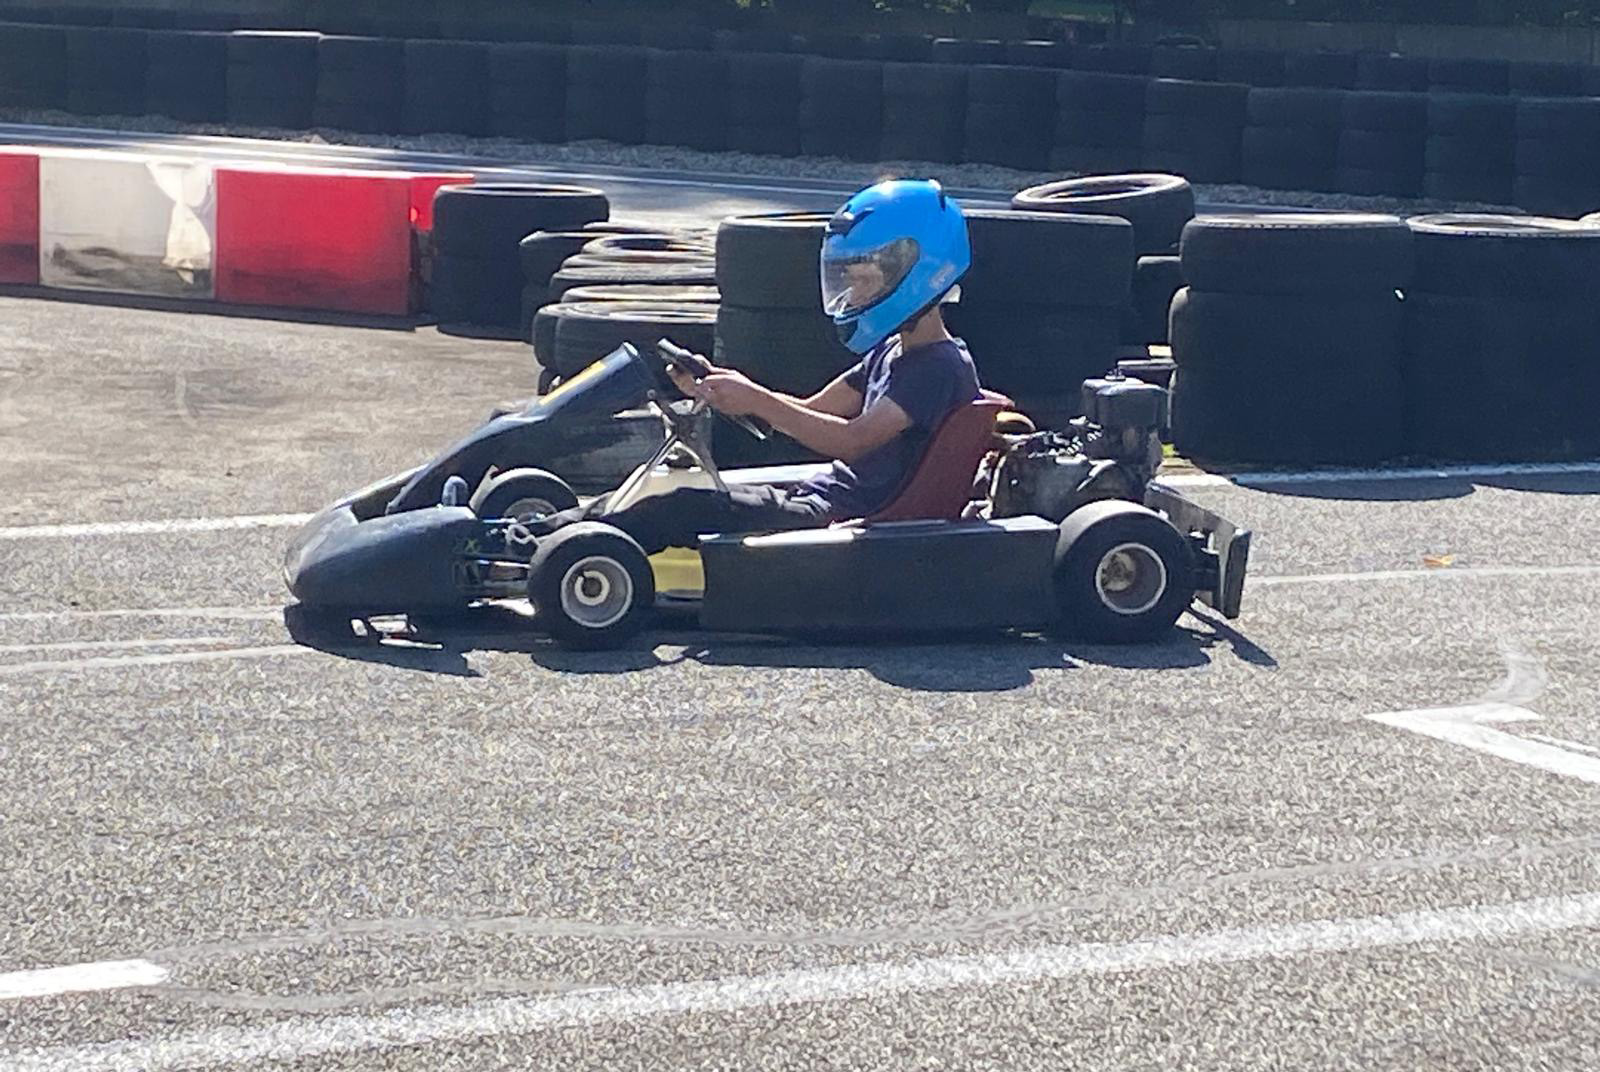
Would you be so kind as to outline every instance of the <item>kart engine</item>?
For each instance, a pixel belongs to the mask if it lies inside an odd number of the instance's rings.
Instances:
[[[1164,455],[1159,432],[1166,423],[1169,399],[1166,389],[1114,373],[1105,378],[1085,380],[1082,388],[1084,416],[1072,419],[1066,431],[1048,431],[1015,438],[994,464],[989,483],[990,516],[997,518],[1032,514],[1059,521],[1088,501],[1112,498],[1143,502],[1146,484],[1155,476]]]

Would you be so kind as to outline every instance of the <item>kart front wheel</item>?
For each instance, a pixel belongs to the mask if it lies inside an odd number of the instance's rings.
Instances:
[[[1094,501],[1070,513],[1061,524],[1054,573],[1055,592],[1063,632],[1078,639],[1102,643],[1132,643],[1153,640],[1170,630],[1195,595],[1194,557],[1185,537],[1164,518],[1141,504],[1120,500]]]
[[[618,648],[639,631],[656,598],[654,575],[645,553],[631,537],[617,528],[598,522],[581,522],[566,526],[541,541],[530,563],[528,593],[541,627],[565,647],[588,650]]]
[[[552,473],[535,468],[518,468],[497,474],[483,482],[471,498],[469,505],[478,516],[485,519],[542,517],[579,505],[577,496],[566,482]]]

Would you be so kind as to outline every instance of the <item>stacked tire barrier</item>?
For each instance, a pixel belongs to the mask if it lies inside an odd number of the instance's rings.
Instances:
[[[317,125],[365,133],[380,133],[402,129],[405,114],[407,65],[405,43],[400,40],[346,36],[328,36],[320,39],[318,46],[318,75],[313,119]]]
[[[560,46],[541,44],[499,44],[490,46],[488,53],[487,91],[489,131],[496,136],[527,139],[537,142],[560,142],[566,138],[567,50]]]
[[[733,368],[774,389],[802,397],[811,395],[859,360],[841,344],[829,318],[823,313],[819,265],[826,215],[787,213],[728,218],[719,227],[716,238],[716,281],[722,299],[717,318],[714,359],[717,365]],[[813,455],[782,435],[762,443],[725,421],[713,426],[713,446],[720,463],[752,465],[812,460]]]
[[[958,162],[964,159],[966,140],[966,105],[968,89],[968,68],[962,65],[926,63],[885,63],[883,71],[883,130],[880,153],[886,159],[922,160],[940,162]]]
[[[1309,191],[1330,191],[1335,189],[1335,171],[1341,137],[1345,93],[1334,89],[1302,87],[1251,90],[1248,97],[1248,125],[1243,132],[1241,177],[1245,183],[1272,188]]]
[[[1036,172],[1049,166],[1055,124],[1057,73],[1048,69],[999,66],[977,66],[970,69],[967,96],[964,158],[969,161],[1002,165]]]
[[[1479,94],[1429,94],[1429,134],[1426,150],[1425,194],[1436,199],[1503,205],[1512,203],[1516,159],[1516,102],[1508,97]]]
[[[1357,76],[1357,59],[1355,54],[1334,52],[1289,53],[1285,58],[1284,86],[1332,89],[1346,89],[1354,87]]]
[[[198,32],[150,33],[147,37],[146,105],[149,112],[189,122],[206,123],[223,122],[227,117],[227,81],[229,66],[228,34]]]
[[[1175,172],[1200,183],[1231,183],[1239,181],[1241,165],[1240,148],[1250,90],[1244,85],[1156,79],[1147,86],[1146,111],[1142,136],[1144,166],[1157,171]]]
[[[882,130],[882,65],[871,61],[809,58],[802,66],[799,119],[800,149],[803,154],[857,160],[877,160]]]
[[[242,31],[228,36],[227,117],[230,122],[285,129],[305,129],[311,126],[316,98],[318,35],[313,33],[291,33]]]
[[[1507,95],[1510,88],[1510,63],[1504,60],[1479,59],[1434,58],[1429,61],[1428,78],[1429,90],[1437,92]]]
[[[984,385],[1009,396],[1041,424],[1053,424],[1080,412],[1082,380],[1114,368],[1135,264],[1133,224],[1116,216],[1006,210],[968,210],[973,262],[958,303],[945,310],[952,332],[966,340]]]
[[[609,203],[601,191],[580,187],[486,184],[442,188],[436,195],[431,305],[441,324],[515,330],[519,328],[523,279],[520,242],[533,232],[571,230],[609,217]]]
[[[727,143],[727,68],[725,56],[709,51],[678,51],[650,50],[647,62],[645,140],[651,144],[680,145],[705,151],[723,150]]]
[[[1416,197],[1422,194],[1428,122],[1427,97],[1414,93],[1356,92],[1343,95],[1342,124],[1338,139],[1333,189],[1361,194]]]
[[[1143,130],[1145,122],[1148,79],[1116,74],[1067,72],[1059,78],[1056,136],[1049,162],[1054,169],[1087,173],[1114,173],[1136,170],[1144,166]]]
[[[0,106],[28,108],[63,108],[67,100],[67,49],[65,33],[61,27],[10,23],[0,35]]]
[[[148,69],[147,32],[138,29],[73,27],[65,30],[67,69],[67,110],[80,115],[141,115],[147,112],[146,83]]]
[[[1406,224],[1393,216],[1287,215],[1196,218],[1186,228],[1181,248],[1182,268],[1189,285],[1173,301],[1170,340],[1176,366],[1171,427],[1177,448],[1191,457],[1273,464],[1374,463],[1399,454],[1403,433],[1401,363],[1404,312],[1397,290],[1411,283],[1414,250]]]
[[[740,52],[727,55],[727,147],[732,150],[792,157],[800,152],[798,119],[802,94],[802,73],[805,57],[784,53]]]
[[[565,130],[568,141],[601,139],[629,145],[643,143],[645,130],[646,51],[638,46],[575,46],[567,50],[566,119]]]
[[[1600,98],[1524,99],[1517,101],[1514,203],[1536,213],[1562,217],[1576,217],[1600,207]]]
[[[1355,88],[1359,90],[1403,92],[1424,92],[1428,89],[1429,65],[1427,60],[1419,57],[1374,53],[1358,55]]]
[[[443,133],[482,135],[489,132],[487,45],[467,42],[409,40],[404,45],[405,67],[403,129],[410,134]]]
[[[1431,458],[1468,461],[1540,460],[1591,457],[1600,451],[1600,423],[1593,412],[1600,389],[1600,308],[1593,299],[1600,289],[1600,228],[1563,220],[1517,217],[1445,215],[1413,218],[1417,271],[1405,301],[1406,341],[1403,366],[1409,451]]]
[[[1158,174],[1128,174],[1085,178],[1047,184],[1021,191],[1011,201],[1015,210],[1117,216],[1127,219],[1133,227],[1136,261],[1133,271],[1130,307],[1124,310],[1121,341],[1128,344],[1143,345],[1166,343],[1168,336],[1168,315],[1172,299],[1183,284],[1178,248],[1184,228],[1195,215],[1195,198],[1190,182],[1178,176]]]

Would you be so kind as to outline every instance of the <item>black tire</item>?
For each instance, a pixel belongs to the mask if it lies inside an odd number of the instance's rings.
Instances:
[[[1123,308],[1053,308],[1000,304],[977,307],[963,303],[947,307],[946,318],[952,332],[967,344],[983,384],[1026,406],[1038,399],[1058,399],[1077,414],[1084,379],[1102,375],[1114,367],[1121,341]]]
[[[402,118],[406,83],[405,50],[403,41],[381,38],[342,36],[325,36],[318,42],[317,125],[340,126],[326,121],[324,116],[379,116],[392,121],[393,125],[380,127],[380,131],[397,131]]]
[[[1241,164],[1240,143],[1238,139],[1217,140],[1208,138],[1186,145],[1180,135],[1168,135],[1157,129],[1164,122],[1180,122],[1163,117],[1152,117],[1146,122],[1144,147],[1141,154],[1142,167],[1146,170],[1166,172],[1184,176],[1193,182],[1213,184],[1232,184],[1241,181]]]
[[[820,254],[828,215],[815,213],[779,213],[729,217],[720,223],[716,238],[716,282],[726,304],[756,309],[777,308],[815,311],[821,307]]]
[[[1434,135],[1429,137],[1425,145],[1424,160],[1427,171],[1456,176],[1477,176],[1490,177],[1511,175],[1515,168],[1515,142],[1460,135]]]
[[[804,397],[826,385],[860,360],[842,345],[830,319],[818,310],[784,309],[751,309],[725,303],[717,308],[713,354],[715,364],[741,371],[769,388]]]
[[[1357,74],[1356,55],[1349,53],[1328,52],[1324,53],[1291,53],[1286,56],[1284,84],[1290,86],[1333,88],[1353,88]]]
[[[143,115],[147,112],[146,85],[148,62],[146,30],[72,27],[65,30],[68,87],[67,110],[80,115]]]
[[[1584,69],[1587,65],[1572,63],[1561,63],[1537,61],[1512,61],[1510,65],[1509,82],[1511,94],[1518,97],[1576,97],[1584,95]]]
[[[410,40],[405,43],[405,97],[404,120],[405,132],[413,134],[446,133],[481,135],[488,132],[490,115],[487,46],[476,42]]]
[[[1123,309],[1128,302],[1135,259],[1133,225],[1119,217],[976,209],[967,211],[973,265],[962,285],[962,303],[972,308],[999,304]]]
[[[481,519],[524,518],[530,515],[543,516],[579,506],[579,499],[569,485],[559,477],[544,470],[532,468],[518,468],[495,474],[482,481],[467,504]]]
[[[1195,198],[1191,184],[1180,176],[1157,174],[1123,174],[1091,177],[1045,184],[1028,188],[1013,196],[1012,207],[1017,210],[1118,216],[1128,220],[1133,225],[1136,253],[1143,255],[1162,253],[1176,249],[1185,226],[1195,215]]]
[[[1408,295],[1403,373],[1406,403],[1407,447],[1411,453],[1443,460],[1491,462],[1569,460],[1593,457],[1600,448],[1600,432],[1593,418],[1594,399],[1600,396],[1600,365],[1592,360],[1593,341],[1600,333],[1600,314],[1592,300],[1568,296],[1554,301]]]
[[[1217,50],[1208,48],[1157,46],[1152,56],[1151,74],[1158,79],[1177,79],[1191,81],[1219,81],[1219,63]]]
[[[1249,185],[1271,189],[1321,191],[1333,191],[1339,134],[1337,128],[1287,127],[1248,127],[1242,133],[1241,179]]]
[[[522,308],[521,293],[523,284],[514,264],[506,265],[503,260],[475,258],[450,254],[438,254],[434,259],[429,295],[429,306],[440,324],[446,326],[470,326],[505,329],[508,333],[519,332]]]
[[[1095,643],[1126,644],[1156,640],[1170,632],[1195,595],[1195,570],[1192,551],[1184,535],[1163,517],[1141,504],[1117,500],[1088,503],[1069,514],[1061,523],[1053,573],[1054,590],[1060,615],[1060,631],[1076,639]]]
[[[1255,363],[1247,369],[1178,366],[1172,385],[1172,436],[1175,447],[1187,457],[1208,461],[1260,465],[1374,465],[1400,458],[1404,449],[1404,411],[1398,357],[1389,365],[1365,364],[1356,368],[1292,363]]]
[[[1386,132],[1397,135],[1408,135],[1420,142],[1426,133],[1428,125],[1428,104],[1426,94],[1399,92],[1358,92],[1347,93],[1342,96],[1341,124],[1344,129],[1368,132]]]
[[[562,304],[545,301],[533,309],[530,320],[528,335],[536,362],[542,370],[552,376],[559,375],[554,371],[556,337],[561,317]]]
[[[1362,53],[1357,56],[1356,88],[1364,90],[1379,90],[1409,92],[1425,92],[1429,89],[1428,62],[1426,58],[1378,53]]]
[[[1147,87],[1146,104],[1146,117],[1167,116],[1181,119],[1193,130],[1205,137],[1233,137],[1245,124],[1250,88],[1242,85],[1154,78]]]
[[[1577,143],[1600,137],[1600,99],[1590,98],[1562,99],[1530,99],[1518,99],[1515,125],[1518,139],[1527,140],[1559,140]]]
[[[792,35],[782,30],[751,29],[747,30],[718,30],[713,33],[715,50],[735,55],[746,54],[787,54],[793,52],[795,43]]]
[[[1460,136],[1491,144],[1498,143],[1509,144],[1515,137],[1517,102],[1509,97],[1478,94],[1435,93],[1429,95],[1429,131],[1431,136]]]
[[[640,144],[644,142],[646,120],[645,103],[646,96],[647,52],[636,46],[608,45],[604,46],[574,46],[567,51],[566,134],[568,140],[605,140],[623,144]]]
[[[1348,94],[1334,89],[1298,87],[1260,88],[1249,90],[1245,117],[1250,126],[1266,127],[1338,129],[1342,123]]]
[[[1139,259],[1135,270],[1133,282],[1131,327],[1134,336],[1123,341],[1142,345],[1163,344],[1169,340],[1170,308],[1177,293],[1185,284],[1180,258],[1176,256],[1146,256]]]
[[[1600,232],[1566,219],[1459,214],[1443,214],[1411,218],[1408,222],[1415,239],[1417,266],[1413,289],[1424,293],[1449,296],[1542,300],[1593,295],[1600,291]]]
[[[704,260],[715,256],[714,245],[709,241],[687,234],[658,233],[596,236],[583,246],[578,256],[585,258],[601,258],[622,262],[645,263],[680,263],[684,260]]]
[[[632,22],[614,19],[573,19],[568,23],[570,43],[575,46],[598,47],[637,47],[640,43],[640,28]]]
[[[617,349],[624,342],[632,343],[641,353],[651,353],[663,336],[696,353],[708,354],[714,351],[717,308],[697,303],[604,302],[586,303],[563,303],[549,308],[556,320],[554,349],[549,363],[540,357],[541,365],[567,378]]]
[[[580,522],[563,527],[540,541],[530,564],[528,595],[535,608],[539,626],[565,647],[581,650],[602,650],[620,647],[640,631],[653,608],[655,597],[654,574],[647,557],[636,541],[622,531],[600,522]],[[589,576],[584,576],[583,564],[590,563]],[[596,606],[585,606],[591,600],[598,601]]]
[[[1173,357],[1180,368],[1242,376],[1283,368],[1292,371],[1314,368],[1349,371],[1355,377],[1370,369],[1397,369],[1402,335],[1403,305],[1396,294],[1355,296],[1229,294],[1204,291],[1188,286],[1176,293],[1171,304],[1170,333]]]
[[[1508,95],[1510,87],[1510,66],[1507,60],[1434,57],[1429,62],[1429,84],[1432,91]]]
[[[1005,64],[1007,60],[1007,48],[1005,43],[998,40],[975,40],[951,38],[936,38],[930,43],[929,55],[932,62],[968,66],[983,64]]]
[[[1575,218],[1600,206],[1600,186],[1594,178],[1595,172],[1590,170],[1568,179],[1523,175],[1516,179],[1513,192],[1515,204],[1525,210],[1547,216]]]
[[[1011,65],[1061,70],[1070,68],[1073,60],[1072,46],[1068,42],[1048,40],[1007,41],[1005,62]]]
[[[1568,182],[1588,180],[1600,172],[1600,135],[1593,139],[1521,139],[1515,145],[1515,172],[1519,178],[1535,178]]]
[[[735,52],[727,56],[727,64],[729,144],[731,148],[748,148],[735,138],[736,131],[742,142],[759,141],[766,144],[766,136],[756,137],[755,131],[789,131],[789,143],[798,145],[797,127],[802,93],[801,78],[805,57],[784,52]],[[748,151],[764,151],[757,147]]]
[[[1132,163],[1136,166],[1143,148],[1146,118],[1143,113],[1124,113],[1105,111],[1081,111],[1071,110],[1058,115],[1053,155],[1088,147],[1102,148],[1119,147],[1132,150]],[[1126,164],[1117,170],[1128,170]]]
[[[886,159],[923,160],[938,162],[959,162],[964,151],[967,69],[959,66],[927,63],[886,63],[884,67],[884,114],[882,153]]]
[[[651,50],[647,61],[645,138],[649,144],[690,147],[704,151],[720,151],[727,146],[727,66],[724,54],[707,51],[667,51]]]
[[[803,154],[837,157],[849,160],[875,160],[879,157],[882,128],[882,65],[871,61],[843,60],[808,57],[801,73],[802,90],[799,111],[800,143]]]
[[[1363,129],[1346,129],[1339,135],[1336,154],[1336,167],[1399,173],[1414,173],[1420,186],[1420,179],[1425,167],[1425,136],[1420,132],[1379,131]]]
[[[537,231],[557,231],[577,229],[590,222],[604,220],[609,214],[609,201],[601,190],[575,186],[490,183],[441,187],[434,197],[435,243],[440,251],[503,261],[514,271],[519,268],[518,247],[522,239]]]
[[[566,139],[567,50],[562,46],[545,44],[494,44],[488,50],[488,124],[491,134],[540,142],[559,142]]]
[[[665,23],[657,25],[640,26],[639,44],[649,49],[682,52],[706,52],[715,48],[714,33],[709,28],[681,23]]]
[[[1043,171],[1048,167],[1053,141],[1053,122],[1038,123],[1024,118],[1024,112],[1009,105],[972,102],[966,108],[962,155],[963,160],[970,163],[985,163],[1033,172]]]
[[[716,282],[714,266],[709,261],[674,264],[642,264],[602,261],[595,263],[565,266],[551,278],[549,292],[550,300],[559,301],[571,290],[585,286],[643,283],[657,285],[712,285]]]
[[[1110,73],[1096,73],[1081,71],[1067,71],[1057,78],[1058,112],[1062,117],[1078,112],[1107,113],[1125,117],[1142,117],[1145,112],[1149,79]]]
[[[312,126],[315,107],[315,72],[291,75],[287,70],[263,65],[240,65],[231,61],[227,73],[227,120],[232,123],[288,130],[305,130]]]
[[[1411,232],[1398,217],[1377,215],[1273,213],[1256,215],[1198,217],[1186,227],[1180,248],[1185,278],[1198,290],[1245,294],[1322,295],[1330,297],[1391,294],[1409,284],[1416,266]]]
[[[615,284],[580,287],[567,291],[563,298],[569,303],[600,302],[690,303],[716,306],[721,301],[720,291],[713,285],[700,285]]]
[[[319,34],[314,32],[297,32],[238,30],[228,36],[228,57],[231,65],[260,67],[277,71],[289,79],[315,79]]]
[[[190,122],[219,123],[227,118],[227,35],[219,33],[173,32],[152,34],[147,39],[146,106],[151,113]]]
[[[1120,44],[1102,44],[1098,45],[1079,46],[1074,50],[1073,67],[1080,71],[1117,74],[1143,77],[1149,74],[1153,56],[1153,47],[1148,45]]]
[[[550,279],[561,267],[567,259],[578,254],[595,236],[592,232],[579,230],[567,231],[546,231],[540,230],[528,235],[519,242],[518,247],[524,281],[529,284],[537,284],[544,290],[548,290]]]
[[[1285,77],[1285,52],[1262,49],[1235,49],[1225,48],[1217,51],[1217,80],[1258,87],[1272,87],[1282,85]]]

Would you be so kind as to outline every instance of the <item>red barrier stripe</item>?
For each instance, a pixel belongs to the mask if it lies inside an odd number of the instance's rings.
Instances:
[[[39,284],[39,158],[37,152],[0,149],[0,283],[34,285]]]

